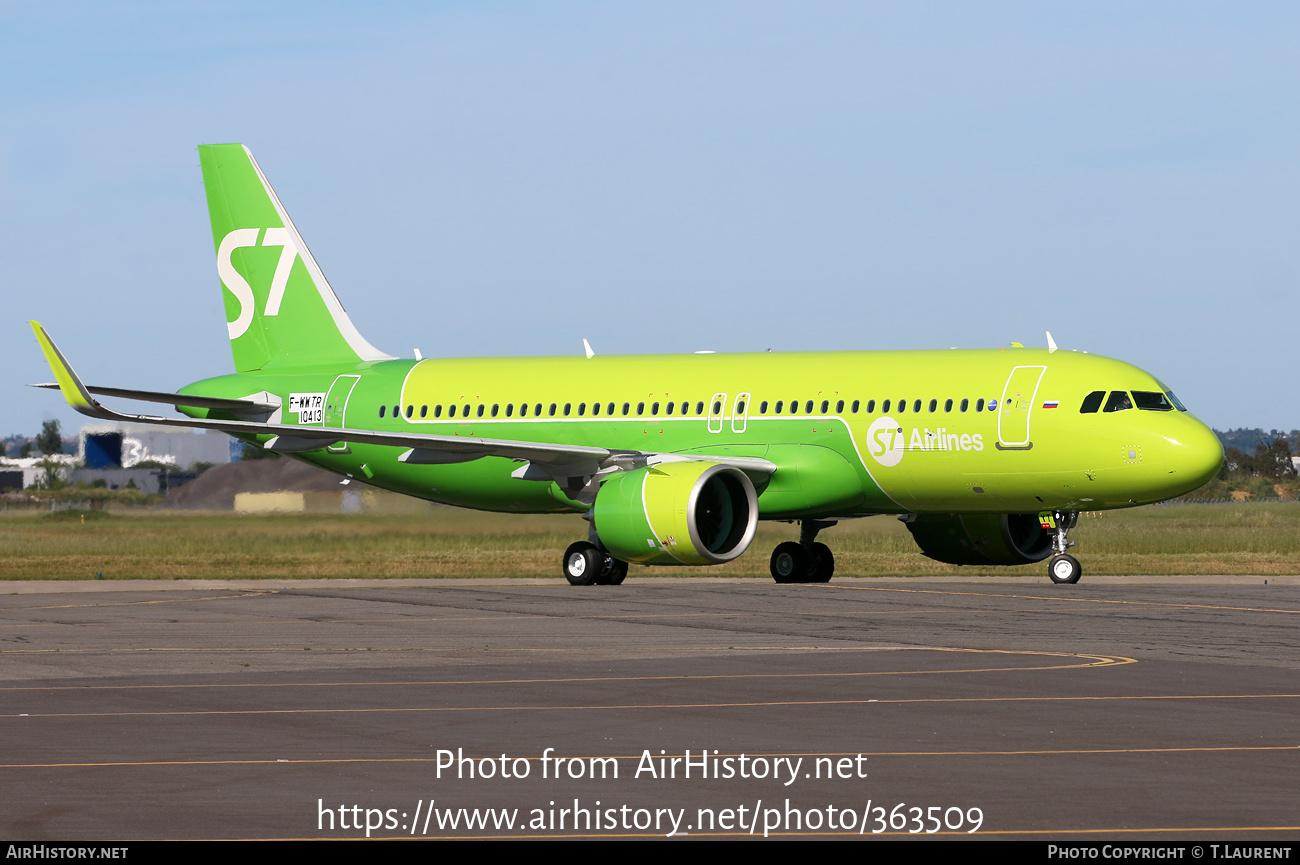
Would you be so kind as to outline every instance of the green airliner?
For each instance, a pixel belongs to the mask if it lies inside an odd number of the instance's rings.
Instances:
[[[761,519],[798,521],[801,541],[779,544],[771,556],[771,573],[778,583],[826,582],[834,572],[834,555],[816,536],[839,520],[889,513],[904,521],[924,555],[952,564],[1015,565],[1050,559],[1048,574],[1055,583],[1076,583],[1082,572],[1067,536],[1081,511],[1129,507],[1168,499],[1197,489],[1216,473],[1224,456],[1218,440],[1158,379],[1131,364],[1082,352],[1045,349],[602,356],[592,354],[548,358],[398,359],[376,349],[358,333],[250,152],[240,143],[199,147],[235,371],[167,393],[84,386],[39,323],[31,322],[61,391],[76,410],[96,418],[218,430],[376,486],[451,505],[502,512],[583,514],[590,534],[567,549],[561,567],[572,584],[619,584],[630,564],[711,566],[743,555]],[[185,418],[125,414],[103,406],[96,395],[172,404]]]

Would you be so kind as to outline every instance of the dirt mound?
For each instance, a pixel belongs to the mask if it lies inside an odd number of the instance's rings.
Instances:
[[[342,478],[338,475],[296,460],[284,457],[272,460],[259,460],[215,466],[190,483],[169,492],[158,507],[162,509],[233,510],[236,493],[246,492],[339,492]]]

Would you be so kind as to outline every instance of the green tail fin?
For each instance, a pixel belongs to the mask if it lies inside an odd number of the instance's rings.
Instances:
[[[369,344],[355,328],[250,152],[241,144],[201,145],[199,150],[235,366],[239,372],[270,368],[309,366],[392,359]]]

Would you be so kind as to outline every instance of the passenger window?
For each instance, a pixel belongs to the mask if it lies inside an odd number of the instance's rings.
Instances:
[[[565,403],[563,409],[563,416],[567,417],[570,416],[571,411],[571,407],[572,407],[570,403]]]
[[[630,404],[626,402],[622,406],[622,416],[628,416],[630,409]]]
[[[457,413],[457,406],[453,404],[448,407],[448,417],[455,417]]]
[[[499,408],[499,404],[493,404],[491,411],[491,416],[495,418],[498,416]]]
[[[1079,413],[1096,413],[1100,408],[1105,395],[1105,391],[1095,391],[1090,393],[1083,399]]]
[[[528,413],[528,404],[522,403],[520,409],[520,417],[526,417]]]
[[[675,402],[671,401],[666,405],[665,414],[670,417],[673,413],[675,405]]]
[[[883,401],[882,408],[882,412],[887,414],[890,410],[891,401],[887,399],[887,400]]]
[[[760,403],[760,414],[764,416],[767,412],[768,406],[768,402],[765,400]]]
[[[715,401],[713,405],[713,413],[716,415],[721,413],[722,406],[720,401]]]
[[[601,404],[595,401],[592,405],[593,416],[599,416],[601,408]],[[581,405],[580,407],[580,414],[581,412]]]
[[[608,404],[606,413],[611,416],[615,414],[615,403],[612,402]]]
[[[540,404],[535,404],[534,409],[534,416],[540,417],[542,413],[542,404],[538,403]]]
[[[394,405],[392,409],[392,417],[396,418],[400,416],[400,405]]]
[[[579,404],[578,409],[578,416],[585,416],[586,404],[585,402]]]
[[[899,400],[898,405],[898,413],[905,413],[907,409],[907,402],[904,398],[904,400]]]
[[[477,407],[476,415],[480,418],[484,416],[486,405],[481,403]]]
[[[507,404],[505,412],[506,417],[511,417],[513,413],[513,404]]]
[[[421,406],[420,414],[421,418],[426,418],[428,411],[428,404]]]
[[[937,399],[930,399],[928,409],[930,413],[934,413],[937,409]]]
[[[915,412],[920,412],[921,408],[921,400],[918,399],[914,401],[913,410]]]
[[[860,405],[860,400],[854,400],[851,406],[851,410],[854,414],[858,413]]]
[[[784,401],[778,400],[775,405],[775,411],[774,413],[779,415],[781,413],[784,406]]]
[[[798,414],[799,406],[798,402],[794,400],[790,401],[790,413],[793,415]]]
[[[740,415],[744,415],[745,411],[746,402],[742,400],[737,404],[736,409],[736,413]]]
[[[637,415],[640,416],[644,415],[645,403],[644,402],[639,402],[637,405]]]
[[[442,406],[442,404],[435,405],[434,412],[434,417],[437,418],[441,417],[442,411]]]
[[[379,418],[384,418],[387,406],[380,406],[379,411]]]
[[[823,400],[821,404],[821,414],[827,414],[829,410],[829,400]]]
[[[1112,391],[1107,401],[1103,412],[1111,412],[1127,410],[1133,407],[1127,392],[1121,391]]]
[[[805,414],[810,414],[813,412],[813,408],[814,404],[812,400],[808,400],[805,405]]]
[[[985,399],[981,398],[977,400],[976,407],[976,412],[981,412],[984,408],[984,400]]]
[[[659,410],[660,404],[659,402],[654,402],[651,406],[651,416],[657,416]]]
[[[470,406],[467,404],[462,407],[462,416],[466,418],[470,416]]]
[[[556,415],[557,404],[553,403],[549,405],[548,412],[548,416],[553,417]]]
[[[697,416],[702,416],[704,413],[704,403],[701,401],[697,401],[695,412]]]
[[[969,405],[969,399],[963,398],[960,403],[959,410],[963,413],[967,412]]]
[[[951,413],[953,406],[953,400],[948,398],[945,402],[944,409],[945,413]]]
[[[1131,393],[1135,404],[1139,410],[1158,411],[1171,411],[1175,409],[1163,392],[1153,392],[1135,391]]]

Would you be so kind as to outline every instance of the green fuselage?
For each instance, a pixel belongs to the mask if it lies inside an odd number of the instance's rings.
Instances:
[[[183,390],[186,394],[238,398],[266,392],[281,404],[279,423],[595,446],[628,451],[762,457],[778,466],[758,495],[762,519],[841,517],[880,513],[1041,512],[1118,508],[1164,500],[1197,489],[1218,471],[1223,452],[1211,430],[1184,410],[1080,410],[1088,393],[1168,392],[1152,375],[1120,361],[1078,352],[1018,349],[994,350],[397,360],[232,375],[201,381]],[[519,513],[587,510],[552,482],[518,478],[519,461],[491,456],[443,466],[399,463],[400,448],[351,444],[297,454],[302,459],[388,489],[457,506]],[[191,416],[208,417],[208,410],[186,409]]]

